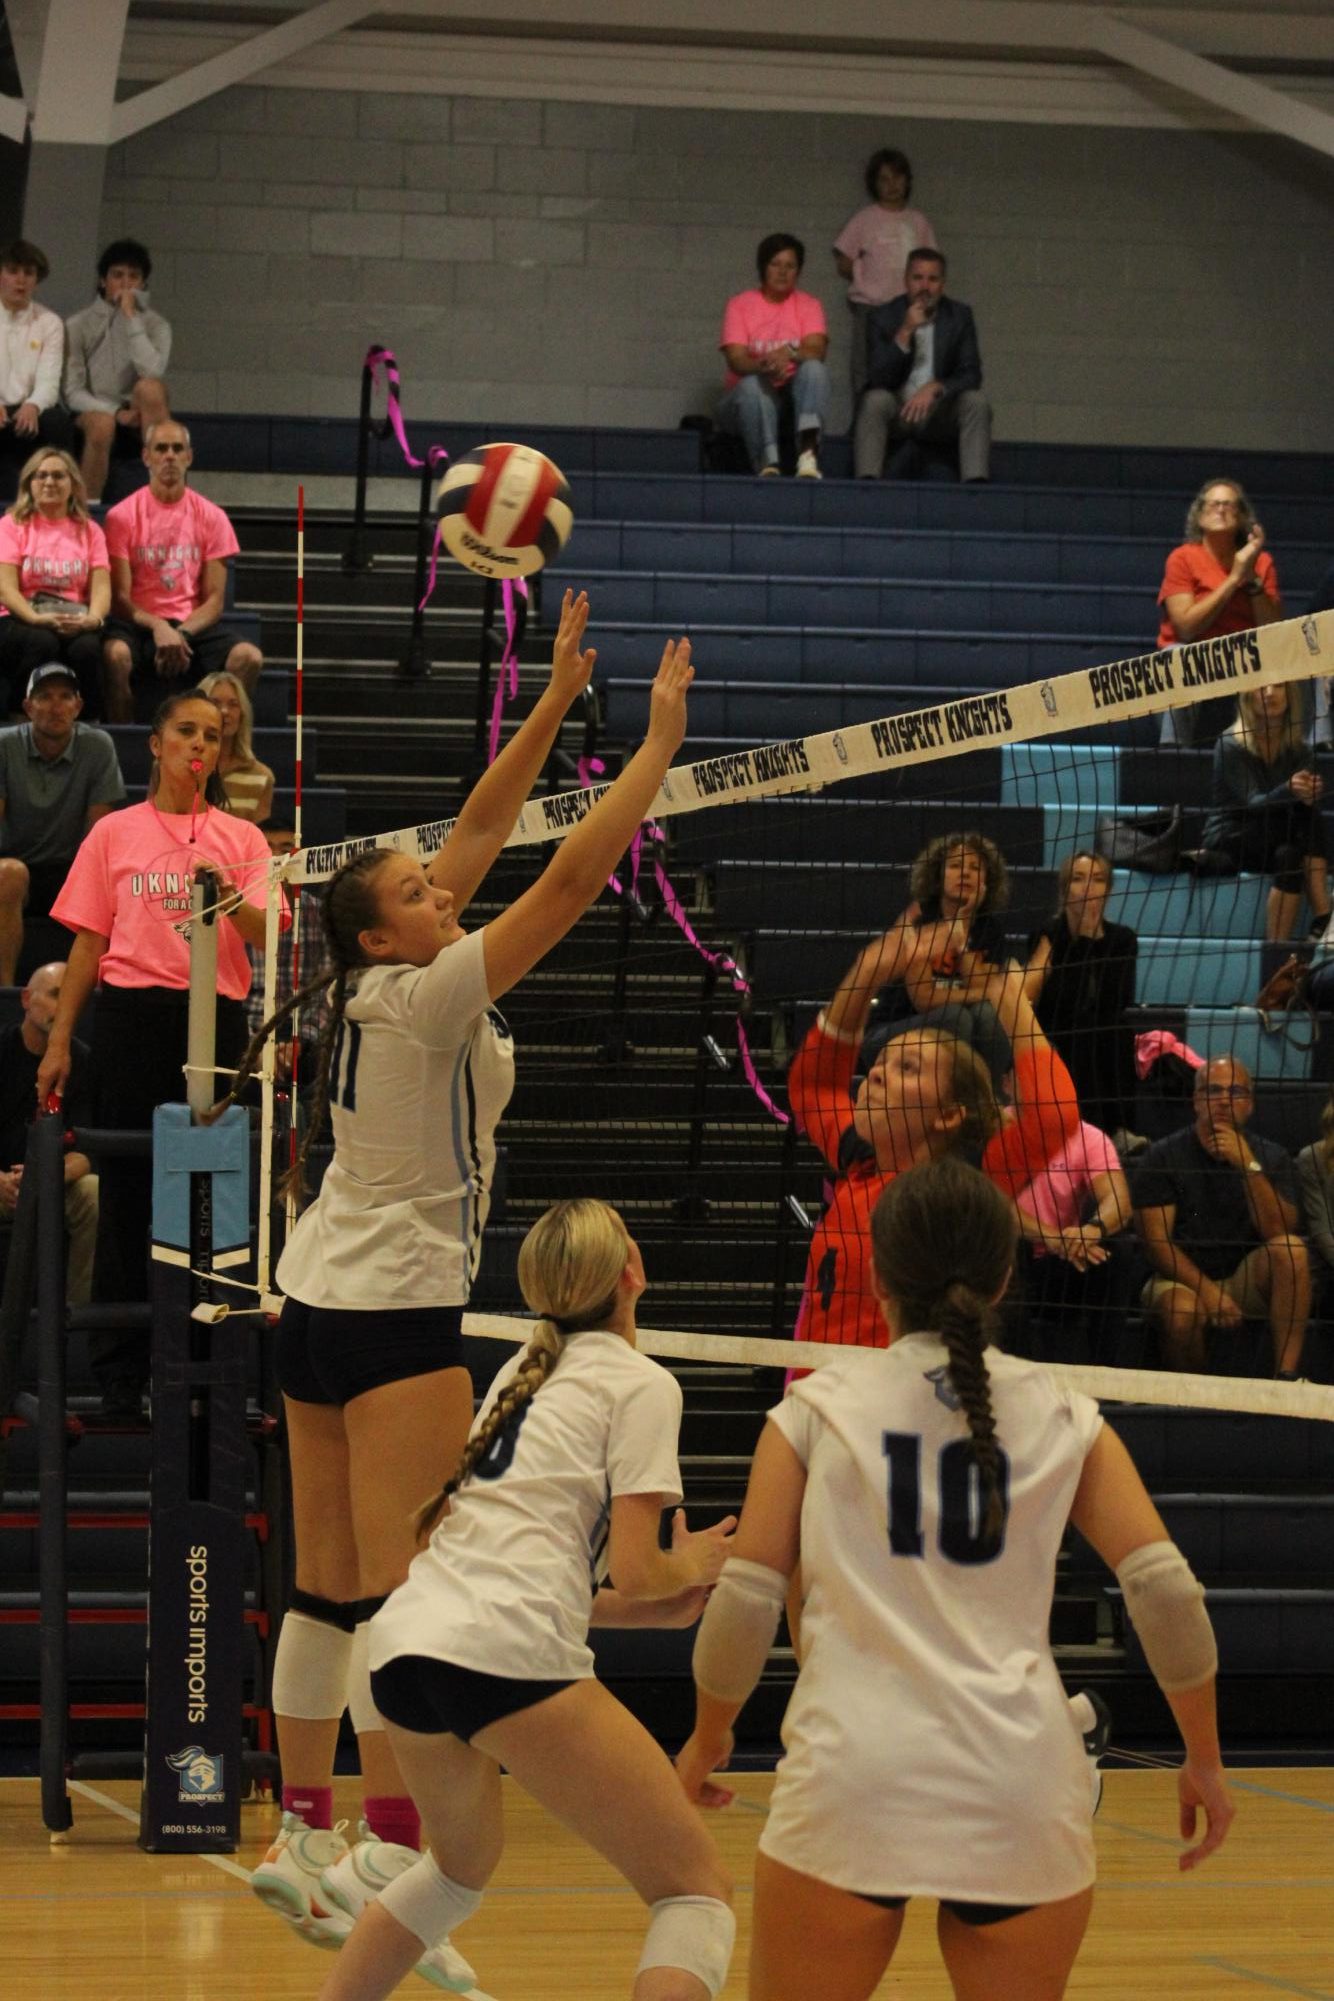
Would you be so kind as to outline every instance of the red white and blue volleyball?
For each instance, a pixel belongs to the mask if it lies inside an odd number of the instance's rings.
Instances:
[[[521,577],[534,573],[559,552],[569,537],[573,520],[570,490],[559,468],[544,454],[520,443],[490,443],[460,457],[448,469],[439,483],[436,507],[441,539],[449,554],[471,570],[490,578]]]

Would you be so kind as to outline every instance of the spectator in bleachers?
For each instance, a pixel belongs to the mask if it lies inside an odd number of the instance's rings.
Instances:
[[[110,509],[105,519],[112,570],[113,617],[105,637],[103,659],[106,717],[115,722],[133,720],[136,692],[151,706],[178,690],[183,680],[218,671],[230,672],[251,694],[263,663],[259,650],[227,628],[224,615],[229,560],[239,553],[239,544],[225,511],[186,485],[193,456],[188,429],[172,418],[153,425],[145,435],[143,457],[150,471],[149,483]]]
[[[982,834],[967,830],[936,837],[915,857],[910,876],[910,901],[889,934],[896,948],[884,956],[885,984],[876,1004],[877,1024],[929,1012],[959,1000],[960,956],[966,951],[999,968],[1010,960],[1005,930],[999,914],[1009,898],[1008,870],[998,845]]]
[[[33,671],[23,707],[27,722],[0,730],[0,985],[13,985],[23,945],[25,916],[47,918],[85,833],[125,798],[125,788],[112,740],[105,731],[79,721],[83,701],[72,669],[51,662]]]
[[[715,413],[718,429],[742,438],[755,474],[774,477],[780,473],[780,404],[790,403],[795,420],[798,477],[820,478],[819,449],[828,414],[830,383],[826,360],[828,337],[824,309],[819,299],[797,288],[804,261],[804,245],[794,236],[780,232],[764,237],[757,249],[758,286],[733,296],[725,307],[720,344],[727,365],[726,388]]]
[[[66,968],[63,962],[51,962],[34,970],[21,994],[22,1020],[0,1032],[0,1161],[9,1165],[0,1169],[0,1231],[7,1235],[17,1204],[29,1128],[37,1112],[36,1079],[54,1021]],[[91,1170],[91,1160],[67,1143],[64,1161],[66,1230],[68,1239],[67,1302],[75,1306],[87,1304],[90,1295],[98,1210],[98,1178]],[[61,1109],[65,1128],[87,1123],[89,1104],[89,1052],[86,1044],[74,1037],[71,1042],[71,1067]]]
[[[253,748],[254,711],[247,689],[236,675],[223,671],[206,674],[199,683],[200,690],[216,704],[222,720],[223,739],[218,768],[227,796],[229,812],[260,825],[269,817],[276,779],[273,770],[256,757]]]
[[[1112,886],[1112,866],[1105,858],[1083,850],[1063,858],[1058,871],[1059,908],[1031,941],[1027,970],[1027,988],[1041,1024],[1070,1069],[1085,1119],[1108,1135],[1131,1127],[1135,1093],[1134,1034],[1125,1010],[1134,1005],[1138,940],[1132,928],[1107,920],[1104,907]]]
[[[1157,646],[1168,647],[1252,629],[1283,617],[1275,564],[1265,547],[1265,534],[1240,483],[1224,478],[1205,481],[1188,508],[1183,542],[1168,555],[1157,601],[1162,609]],[[1221,697],[1165,711],[1161,741],[1185,744],[1213,743],[1232,715],[1232,697]]]
[[[1204,1368],[1211,1333],[1240,1327],[1246,1319],[1266,1319],[1272,1339],[1275,1374],[1290,1378],[1298,1374],[1310,1308],[1311,1281],[1294,1163],[1282,1146],[1245,1130],[1255,1102],[1250,1073],[1240,1061],[1215,1057],[1196,1073],[1193,1123],[1150,1146],[1136,1165],[1133,1188],[1136,1220],[1153,1272],[1140,1301],[1162,1334],[1164,1361],[1178,1371]]]
[[[1074,1133],[1014,1200],[1023,1244],[1016,1297],[1024,1322],[1017,1345],[1020,1352],[1030,1352],[1022,1337],[1034,1322],[1054,1331],[1055,1360],[1111,1359],[1102,1338],[1111,1330],[1113,1315],[1127,1304],[1131,1262],[1124,1254],[1124,1236],[1133,1221],[1130,1190],[1117,1150],[1105,1132],[1083,1119]]]
[[[8,684],[8,710],[19,708],[33,670],[56,660],[72,668],[85,701],[96,715],[100,702],[101,635],[110,609],[110,571],[106,541],[101,527],[90,519],[82,478],[73,457],[60,449],[40,448],[21,469],[17,499],[0,520],[0,675]]]
[[[864,176],[869,202],[849,219],[834,242],[833,253],[839,274],[848,284],[848,303],[852,318],[851,383],[854,409],[867,381],[867,320],[871,309],[888,303],[900,291],[908,256],[918,248],[936,248],[935,234],[925,214],[909,205],[914,180],[909,158],[897,148],[882,148],[870,156]]]
[[[1218,737],[1213,754],[1213,804],[1204,829],[1204,848],[1231,869],[1272,874],[1266,905],[1265,938],[1271,941],[1291,937],[1300,919],[1303,889],[1310,905],[1312,935],[1323,933],[1331,913],[1328,879],[1328,836],[1321,806],[1323,784],[1303,735],[1300,683],[1283,683],[1246,689],[1236,698],[1233,724]]]
[[[145,245],[125,237],[108,244],[98,261],[98,299],[66,322],[65,401],[83,437],[82,462],[89,495],[96,501],[102,497],[112,456],[139,455],[147,428],[169,416],[168,393],[164,377],[171,349],[172,330],[165,318],[149,309],[145,288],[153,267]]]
[[[59,317],[36,302],[36,290],[49,274],[49,261],[37,245],[19,238],[0,250],[0,460],[25,461],[38,444],[67,449],[71,441],[70,423],[59,402],[65,333]]]
[[[904,273],[904,290],[887,303],[870,309],[867,325],[867,382],[854,425],[854,470],[857,478],[904,477],[931,471],[951,472],[956,445],[959,477],[966,483],[990,478],[991,406],[981,390],[982,366],[974,315],[969,305],[945,295],[946,259],[938,249],[919,249],[909,256]],[[898,448],[887,467],[885,458],[892,439]]]
[[[1313,1254],[1312,1273],[1316,1292],[1327,1316],[1334,1285],[1334,1094],[1333,1090],[1321,1116],[1321,1137],[1304,1147],[1297,1156],[1297,1171],[1307,1240]]]

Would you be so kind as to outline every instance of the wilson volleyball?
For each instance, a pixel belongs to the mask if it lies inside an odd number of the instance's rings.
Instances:
[[[490,443],[457,459],[442,476],[437,495],[437,513],[442,543],[457,561],[485,577],[524,577],[538,570],[564,546],[573,524],[570,492],[563,475],[551,460],[537,450],[515,443]]]

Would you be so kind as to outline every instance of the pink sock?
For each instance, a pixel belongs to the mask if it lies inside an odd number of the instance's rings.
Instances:
[[[399,1844],[414,1850],[420,1850],[421,1823],[419,1815],[410,1797],[366,1797],[364,1801],[364,1815],[371,1832],[380,1839]]]
[[[282,1811],[298,1814],[309,1828],[330,1830],[332,1826],[332,1808],[333,1790],[331,1785],[319,1787],[296,1787],[284,1783],[282,1790]]]

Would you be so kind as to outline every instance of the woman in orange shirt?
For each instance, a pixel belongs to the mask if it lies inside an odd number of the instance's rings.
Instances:
[[[1161,649],[1248,631],[1283,617],[1275,561],[1265,548],[1265,534],[1241,485],[1221,477],[1204,483],[1193,500],[1186,516],[1184,541],[1168,555],[1158,599],[1162,615],[1157,643]],[[1234,715],[1231,695],[1165,712],[1161,741],[1188,744],[1211,744]]]
[[[1024,992],[1022,968],[994,966],[967,950],[958,956],[954,974],[961,1003],[989,1002],[1013,1053],[1013,1108],[1000,1107],[988,1065],[966,1037],[928,1015],[904,1025],[879,1052],[854,1100],[852,1076],[873,1000],[902,952],[902,932],[897,926],[865,947],[806,1037],[788,1076],[789,1102],[798,1125],[815,1144],[838,1179],[811,1246],[795,1338],[882,1347],[885,1328],[871,1282],[869,1217],[883,1188],[910,1165],[951,1152],[971,1156],[1004,1192],[1015,1196],[1062,1147],[1080,1122],[1076,1095],[1066,1066],[1047,1041]],[[851,1128],[861,1147],[845,1140]]]

